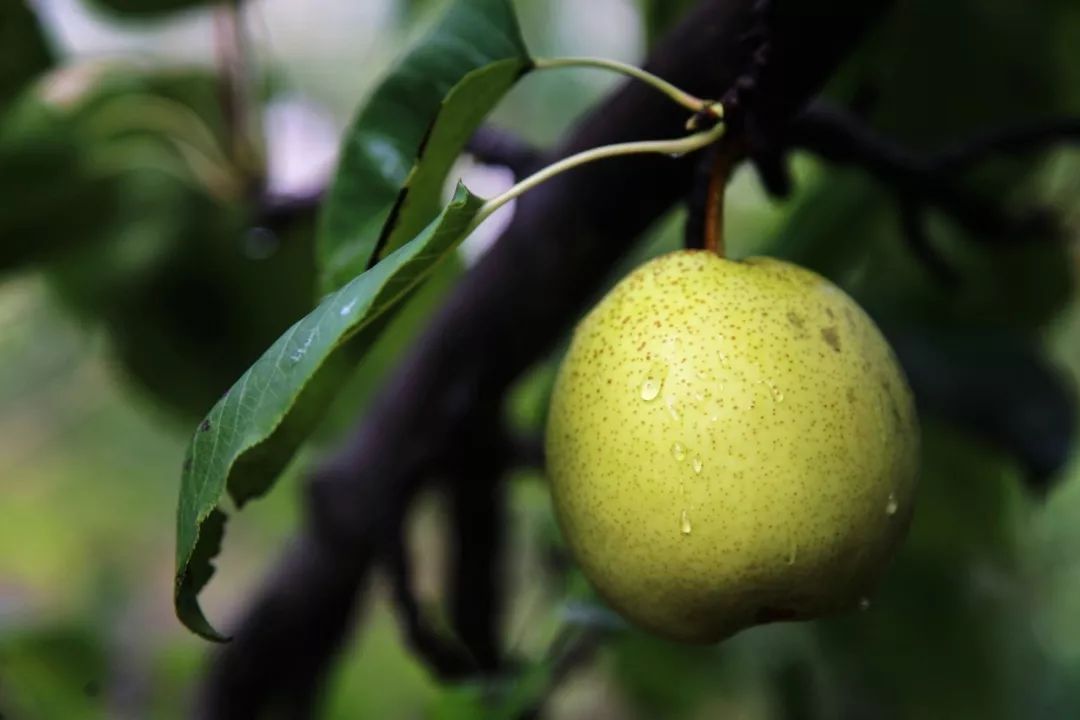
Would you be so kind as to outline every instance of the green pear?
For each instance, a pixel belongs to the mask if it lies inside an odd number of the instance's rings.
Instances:
[[[862,605],[909,525],[916,482],[919,434],[911,392],[890,348],[870,318],[841,289],[806,269],[765,257],[732,262],[708,251],[680,251],[654,259],[621,280],[578,325],[558,376],[551,403],[546,445],[553,500],[561,528],[586,577],[605,600],[631,622],[657,634],[683,642],[715,642],[751,625],[777,620],[808,619]]]

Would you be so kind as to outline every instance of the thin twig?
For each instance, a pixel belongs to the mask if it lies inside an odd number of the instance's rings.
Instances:
[[[457,639],[439,631],[428,621],[419,605],[412,578],[412,571],[407,541],[402,530],[394,541],[386,547],[384,563],[390,579],[395,607],[408,644],[434,673],[443,680],[455,680],[474,674],[480,669],[478,662]]]
[[[990,201],[970,191],[945,172],[941,160],[913,152],[889,137],[875,131],[850,113],[825,104],[814,104],[793,122],[786,137],[787,146],[808,150],[832,162],[857,165],[876,177],[903,197],[943,212],[957,222],[979,241],[991,243],[1008,243],[1020,240],[1057,238],[1056,222],[1046,211],[1039,209],[1011,213],[998,202]],[[984,149],[994,144],[981,143],[979,151],[953,151],[945,156],[945,163],[953,168],[971,161]]]
[[[1080,118],[1058,118],[1016,126],[1009,126],[987,131],[935,153],[930,163],[940,172],[956,174],[968,170],[974,165],[993,157],[1029,153],[1067,144],[1080,144]]]
[[[508,469],[520,469],[543,470],[545,466],[545,448],[543,436],[537,435],[514,434],[509,437],[509,454]]]
[[[926,230],[926,224],[925,211],[922,205],[910,197],[903,197],[900,201],[900,214],[901,227],[911,249],[923,264],[946,285],[955,286],[959,279],[956,271],[941,255],[932,244]]]
[[[265,179],[265,170],[262,159],[261,116],[256,106],[250,48],[240,7],[235,0],[227,0],[216,7],[214,26],[220,89],[220,102],[226,126],[230,135],[230,158],[234,166],[246,180],[249,192],[253,194],[258,192]]]
[[[556,637],[547,651],[547,661],[550,665],[549,680],[532,705],[519,714],[518,720],[535,720],[542,717],[544,709],[553,694],[566,679],[576,670],[592,659],[600,645],[603,634],[598,628],[564,628]]]

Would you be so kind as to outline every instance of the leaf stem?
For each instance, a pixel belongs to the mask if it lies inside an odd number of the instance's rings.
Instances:
[[[615,144],[593,148],[565,158],[542,169],[516,184],[503,193],[485,201],[470,225],[468,232],[472,231],[502,206],[557,175],[577,167],[602,159],[641,154],[666,154],[676,158],[703,148],[719,140],[724,134],[724,124],[720,121],[711,129],[676,139],[639,141]],[[716,103],[708,109],[722,119],[723,107]]]
[[[702,99],[684,91],[664,79],[636,66],[609,59],[586,57],[566,57],[564,58],[540,58],[534,60],[534,67],[539,70],[565,68],[591,68],[604,69],[626,75],[650,85],[682,106],[692,112],[699,112],[710,107],[711,101]]]

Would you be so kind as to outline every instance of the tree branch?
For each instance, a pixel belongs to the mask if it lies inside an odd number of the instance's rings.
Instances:
[[[543,154],[541,150],[529,144],[513,133],[486,124],[475,132],[466,145],[466,151],[478,162],[485,165],[501,166],[509,169],[519,181],[543,165]]]
[[[555,639],[547,654],[551,669],[547,683],[532,706],[527,708],[518,715],[518,720],[535,720],[543,716],[544,710],[550,698],[563,682],[577,669],[592,659],[600,644],[603,633],[595,628],[581,629],[569,628],[563,630]]]
[[[905,226],[909,231],[919,228],[919,233],[908,233],[915,247],[925,257],[928,246],[921,234],[921,224],[912,222],[924,207],[932,207],[948,215],[980,241],[994,243],[1011,242],[1019,238],[1054,239],[1058,234],[1056,224],[1050,213],[1040,208],[1012,214],[998,202],[989,201],[964,187],[954,176],[957,172],[998,152],[1019,152],[1080,139],[1080,121],[1065,120],[1029,127],[996,131],[947,149],[936,155],[919,155],[889,137],[876,132],[854,115],[829,105],[815,104],[799,116],[787,131],[784,142],[788,147],[806,149],[833,163],[857,165],[896,191],[905,209]]]
[[[419,489],[468,438],[470,428],[488,427],[510,383],[554,346],[586,306],[637,237],[688,192],[697,158],[634,157],[609,160],[567,173],[520,199],[513,224],[463,279],[377,397],[359,429],[311,481],[307,516],[298,542],[260,592],[234,632],[234,642],[219,650],[202,697],[202,716],[212,718],[257,717],[269,707],[286,707],[296,717],[310,717],[315,689],[344,638],[374,558]],[[889,0],[833,0],[823,3],[784,3],[776,18],[769,65],[742,109],[762,128],[783,127],[826,80]],[[752,63],[745,40],[756,16],[753,0],[704,0],[658,47],[647,68],[696,95],[718,97],[734,87]],[[681,134],[685,114],[647,87],[626,84],[584,118],[552,155],[562,157],[600,145]]]
[[[420,608],[413,585],[408,543],[402,531],[398,538],[387,548],[385,564],[390,575],[394,601],[408,644],[437,676],[443,680],[460,679],[476,672],[479,668],[478,660],[452,638],[446,636],[430,625]]]
[[[509,442],[495,423],[492,430],[473,431],[470,435],[474,442],[462,447],[456,462],[451,462],[446,484],[451,514],[449,608],[451,621],[457,634],[475,657],[479,671],[493,674],[500,666],[502,650],[499,634],[502,625],[503,553],[505,503],[504,480],[509,460]],[[491,420],[502,419],[496,413]]]
[[[959,279],[957,274],[945,258],[938,253],[931,242],[926,229],[926,221],[924,207],[912,198],[905,196],[900,199],[900,218],[901,228],[907,240],[909,246],[916,256],[943,284],[951,286],[956,284]]]
[[[1080,118],[1062,118],[1042,121],[1027,125],[1004,127],[988,131],[941,150],[934,156],[933,164],[939,171],[954,174],[968,170],[971,166],[994,156],[1014,155],[1038,151],[1067,143],[1080,144]]]

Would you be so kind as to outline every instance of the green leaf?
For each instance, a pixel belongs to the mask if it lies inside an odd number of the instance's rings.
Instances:
[[[108,72],[89,74],[77,92],[49,98],[27,91],[0,117],[0,194],[6,199],[0,209],[0,273],[26,265],[71,261],[84,267],[87,277],[95,273],[102,277],[95,285],[109,293],[114,279],[97,270],[122,238],[138,233],[127,256],[150,257],[160,235],[181,236],[185,228],[206,220],[206,212],[195,215],[191,208],[180,209],[170,218],[166,204],[159,201],[181,181],[207,195],[179,148],[196,146],[221,145],[225,134],[215,78],[204,72],[171,70],[150,73]],[[265,346],[265,341],[229,377],[213,396],[236,377]],[[191,236],[205,228],[192,228]],[[279,335],[280,327],[266,341]]]
[[[35,612],[13,623],[5,621],[0,631],[0,664],[4,669],[3,691],[0,695],[0,716],[7,718],[71,718],[81,720],[106,720],[107,712],[100,696],[110,677],[112,660],[107,633],[108,622],[94,615],[66,614],[62,618],[37,618]]]
[[[0,214],[0,275],[32,265],[45,271],[50,283],[83,327],[105,332],[113,362],[142,395],[194,424],[289,325],[311,310],[315,296],[314,211],[252,230],[249,224],[268,220],[255,215],[247,198],[223,195],[202,181],[183,150],[198,147],[201,156],[226,167],[222,149],[228,136],[215,76],[200,70],[178,68],[143,72],[109,70],[89,75],[76,92],[48,100],[26,91],[0,120]]]
[[[50,67],[53,61],[52,54],[43,36],[35,15],[24,0],[7,1],[0,9],[0,54],[0,109],[12,99],[37,75]]]
[[[0,209],[0,274],[28,263],[41,260],[56,252],[82,243],[91,244],[103,237],[105,221],[117,209],[118,193],[115,179],[95,172],[73,122],[28,93],[12,106],[0,121],[0,194],[5,199]],[[56,212],[56,208],[64,208],[66,212]]]
[[[219,547],[225,515],[219,507],[226,492],[238,506],[268,491],[276,477],[323,414],[333,398],[344,370],[371,345],[394,308],[434,271],[436,264],[452,252],[466,235],[483,202],[460,185],[451,203],[421,234],[325,299],[314,311],[291,327],[240,379],[212,409],[192,439],[183,471],[178,511],[175,604],[178,617],[190,629],[208,639],[222,639],[205,618],[195,597],[213,573],[211,562]]]
[[[324,204],[318,250],[325,290],[334,290],[421,231],[439,211],[446,174],[481,121],[531,64],[512,9],[507,0],[455,0],[433,30],[378,87],[346,135],[337,174]]]

